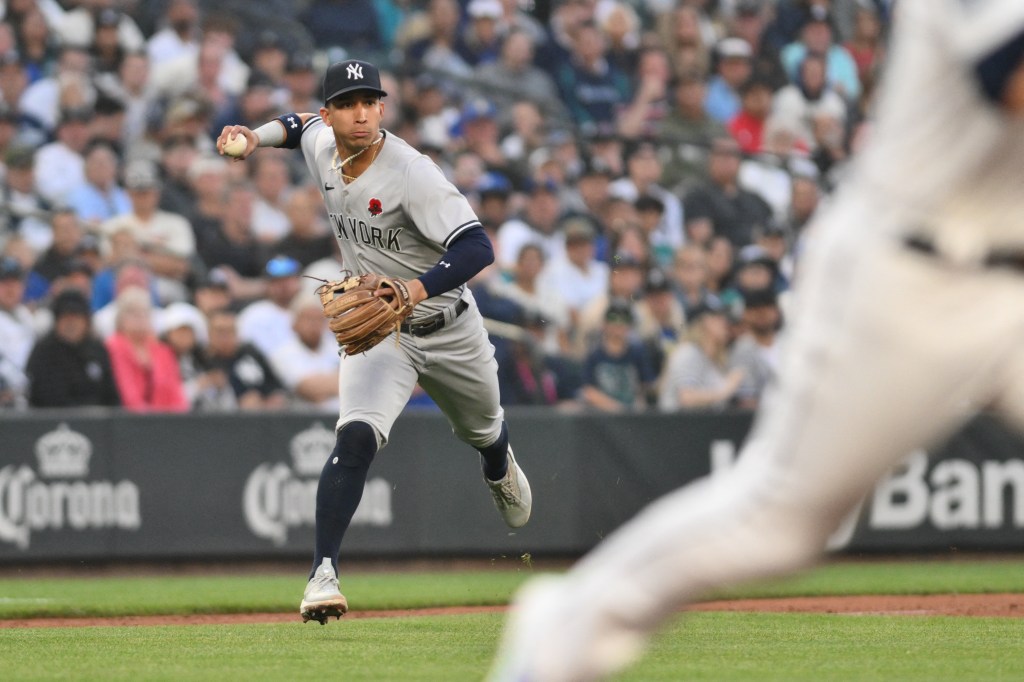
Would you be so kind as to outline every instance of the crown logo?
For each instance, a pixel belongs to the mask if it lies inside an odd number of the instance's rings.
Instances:
[[[290,443],[290,452],[294,467],[299,474],[308,475],[319,474],[335,446],[336,438],[334,431],[328,429],[321,423],[317,422],[310,427],[300,432],[293,437]]]
[[[61,423],[56,429],[44,435],[36,442],[35,451],[41,474],[49,478],[83,478],[88,472],[89,461],[92,453],[92,444],[86,436],[70,429],[66,423]]]

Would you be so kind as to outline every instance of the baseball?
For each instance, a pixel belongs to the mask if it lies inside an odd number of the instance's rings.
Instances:
[[[241,156],[245,151],[247,147],[247,139],[243,134],[239,133],[233,137],[229,137],[224,143],[222,148],[225,155],[237,158]]]

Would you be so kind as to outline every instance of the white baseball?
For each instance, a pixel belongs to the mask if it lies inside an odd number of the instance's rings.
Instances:
[[[247,138],[241,133],[239,133],[232,138],[230,135],[224,143],[222,149],[225,154],[232,157],[240,157],[245,151],[247,147]]]

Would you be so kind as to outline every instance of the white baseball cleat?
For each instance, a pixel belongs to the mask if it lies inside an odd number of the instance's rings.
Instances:
[[[338,619],[348,611],[347,599],[340,592],[338,580],[330,559],[325,557],[306,586],[300,608],[300,613],[304,623],[314,619],[324,625],[330,616],[334,616]]]
[[[532,496],[529,483],[521,468],[517,464],[510,446],[509,448],[507,472],[503,478],[497,481],[492,481],[484,477],[494,499],[495,505],[509,527],[516,528],[524,526],[530,518],[532,506]]]

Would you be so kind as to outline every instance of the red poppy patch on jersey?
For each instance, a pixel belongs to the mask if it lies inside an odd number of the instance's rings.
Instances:
[[[382,205],[379,199],[373,198],[369,201],[368,208],[369,212],[372,216],[376,216],[382,214]]]

